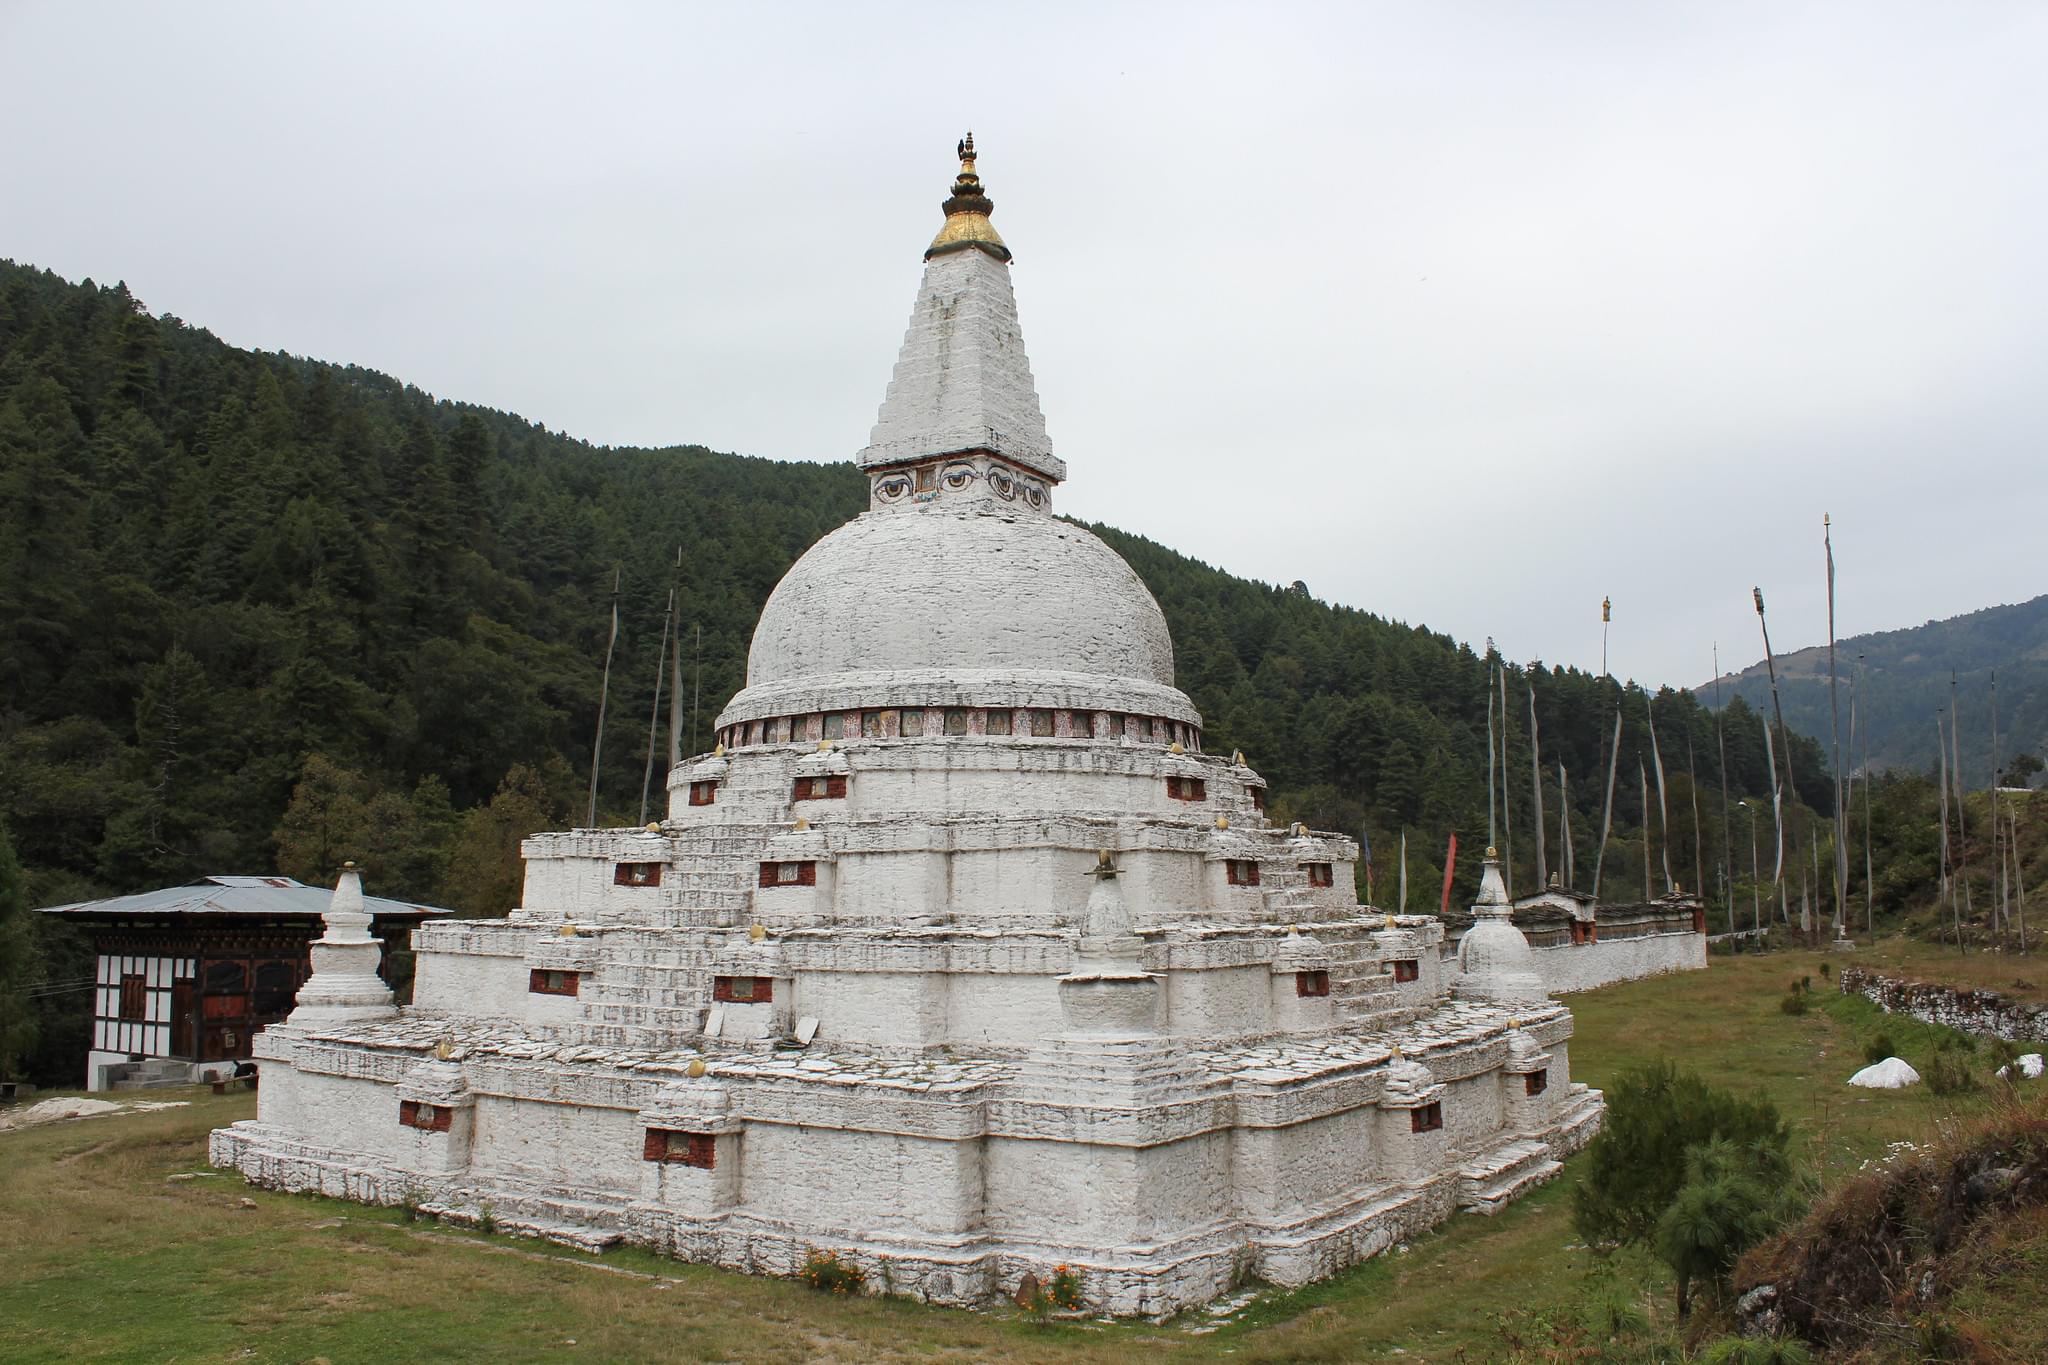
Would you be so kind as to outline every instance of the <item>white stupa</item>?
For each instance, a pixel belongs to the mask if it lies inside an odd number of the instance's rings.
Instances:
[[[871,508],[803,555],[768,600],[754,636],[745,687],[718,717],[718,749],[674,768],[667,819],[651,829],[576,830],[528,839],[524,902],[504,919],[431,924],[418,930],[415,1002],[395,1017],[306,1021],[257,1041],[265,1066],[258,1119],[215,1133],[212,1158],[266,1184],[389,1202],[409,1196],[588,1245],[625,1239],[697,1261],[789,1274],[816,1248],[870,1268],[867,1285],[938,1301],[975,1304],[1071,1265],[1092,1308],[1156,1313],[1211,1299],[1244,1273],[1291,1285],[1332,1273],[1466,1209],[1489,1211],[1545,1177],[1598,1126],[1599,1095],[1569,1080],[1570,1015],[1534,985],[1521,932],[1487,901],[1462,979],[1435,917],[1393,917],[1358,904],[1352,839],[1267,823],[1263,780],[1246,762],[1204,754],[1201,716],[1175,684],[1172,646],[1161,610],[1132,570],[1097,537],[1052,515],[1065,465],[1052,454],[1018,326],[1007,248],[991,226],[969,139],[880,417],[858,462],[871,476]]]

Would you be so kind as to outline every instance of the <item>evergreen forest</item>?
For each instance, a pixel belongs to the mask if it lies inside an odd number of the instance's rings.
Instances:
[[[497,916],[518,903],[522,836],[583,822],[615,581],[620,614],[598,794],[600,824],[640,821],[668,592],[678,592],[687,754],[704,748],[716,712],[741,683],[752,625],[768,593],[798,554],[866,506],[865,479],[849,464],[780,463],[693,448],[604,449],[509,414],[448,401],[366,369],[239,349],[172,316],[154,316],[127,290],[0,261],[0,936],[29,907],[178,883],[206,873],[279,872],[322,883],[345,857],[361,862],[371,892]],[[1559,814],[1566,806],[1578,886],[1592,884],[1613,718],[1623,721],[1602,898],[1628,901],[1677,883],[1718,887],[1725,828],[1735,831],[1735,875],[1746,884],[1750,850],[1739,799],[1762,805],[1768,878],[1771,788],[1762,716],[1739,698],[1717,719],[1683,690],[1645,691],[1574,670],[1505,663],[1437,633],[1222,572],[1141,538],[1093,527],[1136,568],[1163,606],[1176,642],[1179,681],[1203,713],[1211,752],[1241,749],[1273,785],[1272,815],[1370,839],[1374,903],[1392,908],[1401,835],[1406,834],[1410,910],[1435,909],[1450,834],[1460,837],[1452,904],[1470,899],[1489,822],[1489,714],[1504,701],[1501,838],[1519,891],[1536,883],[1533,781],[1541,781],[1549,868],[1562,867]],[[46,925],[0,964],[0,1000],[74,974],[77,945]],[[1833,799],[1819,746],[1794,735],[1795,825],[1808,832]],[[54,1018],[32,1056],[49,1055],[69,1026]],[[657,761],[648,815],[665,799]]]

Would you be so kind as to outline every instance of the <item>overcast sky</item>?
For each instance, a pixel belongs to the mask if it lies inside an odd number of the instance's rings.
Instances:
[[[1683,686],[1761,656],[1748,588],[1763,585],[1781,650],[1825,639],[1820,517],[1834,514],[1842,634],[1897,627],[2048,591],[2041,527],[2048,508],[2048,6],[2037,4],[949,5],[99,5],[0,1],[0,255],[111,283],[234,344],[359,364],[605,444],[700,444],[781,459],[844,461],[866,443],[951,178],[955,138],[975,130],[1055,450],[1071,465],[1058,509],[1143,534],[1219,566],[1544,661],[1599,668],[1601,596],[1614,597],[1614,671]]]

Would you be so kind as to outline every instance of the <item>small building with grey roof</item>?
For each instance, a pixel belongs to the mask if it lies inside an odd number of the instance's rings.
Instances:
[[[231,1075],[250,1054],[254,1032],[287,1016],[310,969],[308,944],[322,933],[322,916],[332,891],[282,876],[216,875],[182,885],[99,900],[46,907],[39,911],[83,926],[93,939],[96,964],[91,993],[91,1044],[84,1071],[88,1090],[185,1083]],[[393,962],[408,963],[411,930],[424,920],[450,915],[448,909],[365,896],[376,934],[385,945],[383,974],[390,978]]]

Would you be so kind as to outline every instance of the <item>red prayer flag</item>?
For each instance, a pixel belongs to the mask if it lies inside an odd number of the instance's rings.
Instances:
[[[1441,913],[1448,914],[1457,848],[1457,837],[1454,831],[1450,836],[1441,899]]]

